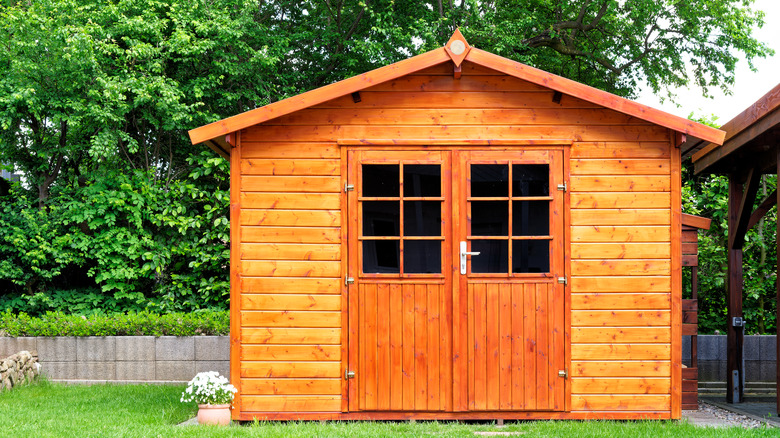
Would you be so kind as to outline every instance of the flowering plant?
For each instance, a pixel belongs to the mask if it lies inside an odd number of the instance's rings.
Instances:
[[[215,371],[200,372],[189,382],[187,387],[181,397],[181,402],[190,402],[194,401],[199,404],[209,404],[214,405],[231,403],[237,390],[227,379]]]

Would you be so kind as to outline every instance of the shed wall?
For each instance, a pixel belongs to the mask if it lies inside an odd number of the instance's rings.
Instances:
[[[342,290],[343,286],[342,257],[342,163],[338,139],[551,139],[572,140],[570,171],[570,284],[566,292],[571,294],[570,409],[574,415],[598,411],[650,413],[672,409],[672,240],[673,167],[680,164],[672,158],[669,130],[565,95],[556,104],[551,90],[465,62],[461,79],[453,79],[451,64],[439,66],[361,91],[358,104],[348,95],[241,131],[240,224],[240,363],[240,411],[247,413],[282,412],[340,412],[342,408]]]

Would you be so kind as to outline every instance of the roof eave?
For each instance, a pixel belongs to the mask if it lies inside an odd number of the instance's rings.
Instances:
[[[332,99],[353,93],[378,84],[404,76],[417,71],[452,60],[444,48],[432,50],[405,60],[395,63],[331,84],[255,109],[190,130],[189,134],[192,144],[197,144],[260,123],[291,113],[295,111],[322,103]]]

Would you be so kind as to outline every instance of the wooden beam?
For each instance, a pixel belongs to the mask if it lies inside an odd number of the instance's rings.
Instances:
[[[307,92],[197,128],[189,131],[189,135],[192,143],[197,144],[268,120],[342,96],[436,65],[451,61],[450,55],[442,47],[408,59]]]
[[[711,142],[721,144],[725,136],[725,132],[693,121],[670,114],[665,112],[594,88],[569,79],[554,75],[544,71],[473,47],[467,55],[466,60],[485,66],[509,75],[597,104],[679,132]]]
[[[780,109],[776,109],[757,122],[732,137],[721,146],[707,147],[693,155],[692,160],[694,164],[694,174],[700,174],[707,171],[722,160],[731,155],[743,146],[759,137],[761,135],[780,125]]]
[[[735,218],[735,223],[729,222],[729,248],[742,250],[744,244],[744,237],[748,229],[748,223],[750,219],[752,211],[752,206],[755,200],[760,184],[761,170],[757,168],[751,168],[748,173],[743,192],[740,197],[740,203]]]
[[[765,199],[762,202],[751,215],[747,226],[748,231],[759,222],[767,213],[773,206],[777,205],[777,189]]]
[[[738,134],[779,107],[780,107],[780,83],[766,94],[760,98],[741,113],[728,122],[721,126],[721,130],[726,131],[726,136],[723,142],[728,142]],[[694,162],[699,160],[710,152],[720,147],[715,144],[707,144],[699,151],[692,156]],[[694,147],[698,145],[691,145]]]
[[[230,154],[229,149],[225,150],[219,145],[215,142],[211,140],[204,142],[208,147],[214,151],[219,155],[228,160],[230,159]]]
[[[732,403],[743,401],[744,393],[741,376],[741,370],[743,338],[742,328],[738,329],[732,325],[732,318],[742,316],[743,271],[742,266],[742,250],[733,248],[730,243],[727,251],[727,364],[726,386],[727,390],[727,402]],[[739,209],[742,203],[743,191],[742,184],[733,173],[729,179],[728,218],[729,242],[733,241],[733,234],[736,227]],[[738,393],[738,397],[735,401],[732,383],[732,377],[735,370],[740,374]]]
[[[711,219],[706,218],[699,216],[688,214],[682,213],[682,226],[688,226],[700,229],[708,230],[711,225]]]

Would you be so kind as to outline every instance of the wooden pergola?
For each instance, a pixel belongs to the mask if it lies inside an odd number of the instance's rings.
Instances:
[[[727,357],[727,400],[731,403],[744,401],[744,383],[743,354],[744,322],[742,310],[743,277],[742,252],[746,232],[757,223],[773,206],[777,205],[780,195],[776,190],[754,208],[762,174],[780,174],[780,83],[769,92],[736,117],[721,127],[727,133],[723,146],[691,141],[682,145],[683,155],[692,157],[695,174],[717,174],[728,175],[729,183],[728,218],[728,277],[727,282],[728,304]],[[778,406],[780,410],[780,367],[778,367]],[[778,360],[780,364],[780,333],[778,333]],[[778,282],[776,298],[780,299],[780,282]],[[776,244],[780,253],[780,238]],[[780,320],[780,306],[778,306],[778,320]],[[777,235],[780,236],[780,220]]]

